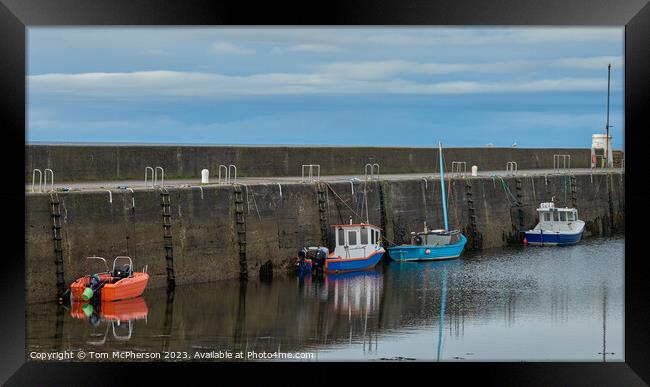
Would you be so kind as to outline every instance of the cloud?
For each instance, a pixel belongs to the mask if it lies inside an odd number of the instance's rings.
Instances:
[[[237,28],[205,32],[205,34],[221,35],[229,38],[266,43],[298,45],[359,46],[377,45],[384,47],[392,45],[402,47],[445,45],[457,45],[472,46],[488,44],[531,44],[554,43],[565,44],[593,42],[601,44],[607,42],[621,43],[623,38],[623,27],[554,27],[550,28],[540,27],[513,27],[509,28],[499,27],[481,27],[477,28],[457,27],[410,27],[378,28],[374,27],[362,28],[353,27],[347,28],[311,28],[293,27],[291,28]]]
[[[611,63],[612,68],[619,69],[623,67],[623,58],[619,56],[601,56],[597,57],[575,58],[565,58],[552,61],[552,66],[577,69],[596,70],[602,70],[606,69],[607,65]]]
[[[299,44],[291,46],[287,49],[288,51],[299,52],[320,53],[324,53],[335,52],[340,51],[340,48],[336,46],[327,44],[315,44]]]
[[[225,42],[218,42],[211,45],[209,51],[214,53],[225,54],[242,54],[244,55],[249,54],[253,54],[255,51],[251,49],[237,46],[231,43]]]
[[[496,63],[420,63],[401,60],[388,60],[386,61],[352,62],[337,62],[322,66],[322,69],[326,72],[339,75],[362,79],[384,78],[404,74],[420,74],[429,75],[446,74],[466,72],[485,73],[502,73],[525,70],[534,67],[534,62],[516,61]]]
[[[608,63],[612,64],[614,68],[622,68],[622,57],[608,56],[600,57],[574,58],[565,58],[550,60],[525,60],[485,63],[422,63],[399,60],[353,62],[336,62],[321,66],[320,69],[325,72],[342,76],[360,79],[377,79],[410,74],[419,75],[438,75],[458,73],[493,73],[512,74],[516,72],[527,72],[552,67],[556,67],[576,69],[601,70],[606,69]]]
[[[161,49],[149,49],[142,51],[141,54],[149,56],[166,56],[170,54],[168,51]]]
[[[569,47],[576,44],[592,44],[601,45],[611,43],[621,44],[624,36],[622,27],[483,27],[476,28],[466,27],[335,27],[215,27],[107,28],[98,27],[86,28],[34,27],[29,29],[30,49],[58,45],[65,41],[65,47],[90,51],[106,46],[107,42],[130,52],[138,52],[154,47],[172,51],[180,47],[197,46],[214,46],[218,53],[222,50],[228,53],[250,53],[253,49],[241,47],[242,44],[269,44],[274,46],[321,49],[336,47],[342,50],[351,51],[355,49],[400,49],[418,47],[453,46],[467,47],[492,44],[507,47],[511,45],[543,44],[547,47]]]
[[[553,27],[551,28],[521,28],[505,29],[503,33],[497,33],[494,37],[499,40],[504,41],[512,40],[513,42],[526,44],[547,43],[555,42],[560,43],[591,42],[622,42],[623,36],[623,28],[619,27],[611,28],[565,28]]]
[[[142,72],[118,73],[47,74],[30,76],[28,82],[30,95],[81,98],[116,98],[130,100],[145,100],[177,98],[181,97],[214,98],[240,96],[301,95],[362,94],[457,94],[543,92],[596,91],[606,89],[606,81],[605,77],[593,78],[570,78],[527,80],[510,79],[498,81],[466,81],[460,80],[444,82],[419,82],[401,79],[375,79],[344,77],[328,73],[273,73],[236,76],[212,73],[165,71],[140,71]]]

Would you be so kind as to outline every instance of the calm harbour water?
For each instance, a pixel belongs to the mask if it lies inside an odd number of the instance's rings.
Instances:
[[[90,320],[78,306],[68,309],[47,303],[27,305],[27,351],[125,351],[144,352],[181,351],[193,358],[195,353],[252,351],[261,352],[311,352],[318,361],[358,360],[447,361],[624,361],[624,238],[587,239],[577,246],[555,248],[519,247],[493,250],[474,254],[465,253],[462,259],[444,262],[397,263],[384,261],[373,271],[318,278],[290,276],[276,277],[269,283],[255,280],[243,285],[235,281],[177,287],[172,294],[163,289],[148,289],[142,298],[104,308]]]

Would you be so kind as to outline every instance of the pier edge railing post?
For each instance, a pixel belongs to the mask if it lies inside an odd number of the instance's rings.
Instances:
[[[36,192],[34,188],[35,182],[36,172],[40,173],[39,174],[39,187],[38,192],[42,192],[43,186],[43,172],[39,169],[33,169],[32,177],[32,181],[31,192]]]

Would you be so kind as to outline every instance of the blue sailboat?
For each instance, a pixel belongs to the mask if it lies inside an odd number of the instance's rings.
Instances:
[[[389,257],[396,261],[414,261],[441,260],[458,258],[461,254],[468,239],[457,229],[449,231],[445,193],[444,168],[441,143],[439,143],[440,175],[442,198],[442,202],[444,221],[444,229],[430,230],[425,226],[424,231],[416,233],[411,232],[411,243],[387,248]]]

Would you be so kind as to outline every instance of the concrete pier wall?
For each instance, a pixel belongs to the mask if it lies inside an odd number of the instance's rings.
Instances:
[[[366,163],[380,163],[381,173],[425,173],[437,169],[437,150],[428,148],[368,147],[299,147],[259,146],[148,146],[126,145],[113,146],[63,145],[26,145],[25,181],[31,184],[33,168],[54,170],[56,182],[79,181],[143,179],[145,166],[164,167],[166,178],[199,177],[201,169],[208,168],[215,177],[220,164],[237,166],[239,176],[267,177],[272,176],[300,176],[302,164],[320,164],[322,175],[362,174]],[[571,148],[562,149],[506,148],[487,147],[483,148],[445,148],[445,158],[446,170],[451,170],[452,161],[466,161],[468,172],[474,164],[481,170],[505,170],[508,161],[517,161],[519,170],[530,169],[553,168],[553,155],[558,154],[570,155],[571,168],[590,168],[590,150]]]
[[[468,248],[485,249],[519,242],[519,230],[533,227],[536,221],[535,209],[539,202],[555,199],[557,205],[571,204],[574,197],[580,218],[587,222],[585,237],[624,232],[624,173],[595,173],[575,176],[575,181],[570,175],[520,176],[501,179],[481,178],[455,178],[447,185],[450,227],[460,227],[469,238]],[[66,285],[93,268],[84,263],[84,257],[95,255],[104,257],[111,262],[116,255],[131,255],[137,270],[148,264],[152,288],[166,286],[166,267],[160,190],[112,190],[112,202],[107,190],[57,193],[61,203],[64,271]],[[178,284],[197,283],[237,277],[239,273],[239,241],[236,230],[234,193],[232,186],[205,186],[202,193],[199,188],[170,188],[174,272]],[[276,272],[290,269],[297,249],[302,245],[322,245],[317,184],[267,184],[242,186],[246,227],[246,257],[249,276],[257,276],[262,265],[270,260]],[[370,181],[366,187],[369,222],[384,227],[386,240],[397,243],[407,242],[409,231],[420,230],[425,220],[431,228],[442,227],[440,183],[430,179]],[[27,193],[25,226],[26,260],[26,302],[54,300],[56,296],[56,274],[54,246],[52,238],[52,207],[49,193]],[[356,213],[365,216],[364,183],[339,182],[323,187],[326,194],[326,220],[328,224],[346,223]]]

